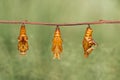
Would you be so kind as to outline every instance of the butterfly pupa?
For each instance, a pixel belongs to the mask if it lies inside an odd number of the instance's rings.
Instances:
[[[62,46],[62,41],[63,43],[61,36],[60,30],[59,26],[57,26],[55,32],[54,33],[54,37],[52,41],[52,51],[54,55],[53,59],[58,58],[56,59],[60,59],[60,55],[63,49]]]
[[[90,26],[91,25],[89,25],[86,30],[83,41],[83,45],[84,53],[84,57],[87,58],[92,51],[93,51],[95,46],[97,45],[93,38],[92,37],[93,30],[92,29]]]
[[[26,55],[26,51],[29,49],[28,42],[28,38],[26,33],[25,24],[22,24],[20,29],[20,33],[18,37],[18,50],[19,50],[21,55]]]

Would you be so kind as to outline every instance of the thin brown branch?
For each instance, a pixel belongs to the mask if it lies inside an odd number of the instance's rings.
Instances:
[[[54,26],[71,26],[84,25],[89,25],[102,24],[120,24],[120,20],[102,20],[90,22],[86,22],[72,23],[53,23],[39,22],[31,22],[24,20],[26,21],[10,21],[4,20],[0,20],[0,24],[24,24],[22,23],[26,24],[37,25],[41,25]]]

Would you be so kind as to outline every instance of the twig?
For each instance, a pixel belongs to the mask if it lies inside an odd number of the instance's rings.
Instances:
[[[41,25],[54,26],[71,26],[84,25],[89,25],[102,24],[120,24],[120,20],[102,20],[90,22],[86,22],[72,23],[53,23],[39,22],[31,22],[24,20],[26,21],[10,21],[4,20],[0,20],[0,24],[24,24],[22,23],[26,24],[37,25]]]

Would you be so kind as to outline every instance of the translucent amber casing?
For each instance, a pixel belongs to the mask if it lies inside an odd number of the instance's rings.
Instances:
[[[93,40],[92,36],[92,32],[93,32],[92,28],[89,27],[91,26],[87,27],[83,41],[84,55],[86,57],[86,59],[93,50],[95,48],[93,46],[97,45],[95,44],[97,43]]]
[[[25,55],[27,50],[28,50],[29,46],[28,45],[28,38],[26,32],[25,26],[26,25],[22,24],[20,29],[20,33],[18,39],[18,49],[21,53],[19,54],[24,55]]]
[[[62,48],[62,40],[60,30],[59,26],[58,28],[57,26],[54,34],[54,37],[52,43],[52,51],[54,55],[53,59],[54,58],[60,59],[60,55],[63,49]]]

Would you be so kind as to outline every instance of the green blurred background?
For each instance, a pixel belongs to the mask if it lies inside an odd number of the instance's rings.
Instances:
[[[94,31],[93,36],[96,41],[99,45],[92,53],[89,57],[88,59],[85,59],[83,54],[82,41],[86,27],[88,27],[84,25],[78,26],[61,27],[61,32],[63,40],[63,49],[64,49],[61,55],[61,60],[53,60],[53,55],[51,51],[51,44],[55,27],[51,26],[31,25],[26,25],[27,33],[27,34],[29,38],[29,51],[27,51],[27,55],[22,57],[17,49],[17,38],[19,34],[20,25],[18,24],[0,24],[0,80],[120,80],[120,48],[119,50],[120,42],[119,38],[120,39],[119,35],[120,31],[120,25],[118,24],[109,24],[95,25],[91,25]],[[17,20],[19,21],[24,20],[42,22],[53,22],[58,23],[77,22],[96,21],[101,19],[106,20],[120,20],[120,0],[0,0],[0,20]]]

